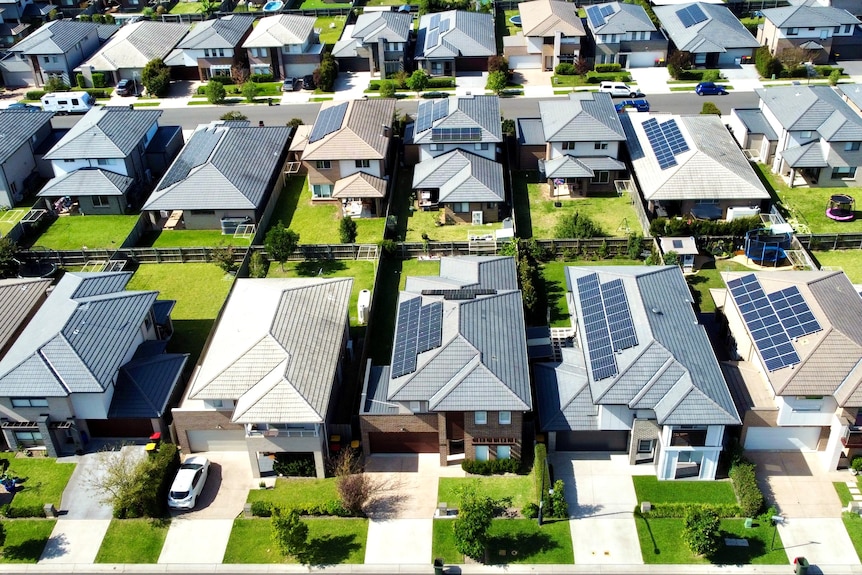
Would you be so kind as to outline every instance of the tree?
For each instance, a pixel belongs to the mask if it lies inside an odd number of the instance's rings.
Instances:
[[[371,498],[376,488],[374,480],[368,475],[364,473],[355,473],[337,478],[337,487],[342,506],[352,514],[357,515],[362,514],[365,506]]]
[[[303,125],[303,120],[299,118],[293,118],[287,122],[286,126],[294,128],[296,128],[302,125]]]
[[[211,261],[221,268],[226,273],[230,273],[236,269],[236,264],[234,260],[235,249],[231,244],[226,246],[219,246],[212,249],[211,256]]]
[[[415,70],[412,74],[406,81],[407,87],[411,90],[418,92],[420,92],[426,88],[428,84],[428,75],[422,70]]]
[[[204,14],[207,18],[219,9],[221,3],[216,0],[199,0],[199,12]]]
[[[170,70],[164,63],[162,59],[157,58],[148,62],[143,69],[141,73],[141,81],[148,94],[155,97],[162,97],[166,95],[170,86]]]
[[[571,212],[560,217],[554,231],[555,237],[561,239],[573,239],[571,238],[584,239],[603,235],[600,227],[587,216],[579,214],[579,212]]]
[[[95,468],[99,469],[99,474],[93,473],[85,480],[94,488],[95,493],[99,494],[101,503],[109,504],[116,508],[118,502],[126,498],[135,490],[138,479],[138,470],[141,460],[133,451],[120,448],[118,451],[106,450],[99,452],[96,457],[98,464]]]
[[[340,222],[339,229],[340,239],[341,243],[353,243],[356,241],[357,233],[357,225],[354,219],[350,217],[343,217]]]
[[[394,82],[390,80],[383,80],[380,84],[379,94],[383,98],[391,98],[395,97],[396,92],[396,88]]]
[[[503,135],[504,134],[512,136],[515,134],[515,120],[505,118],[501,118],[501,123]]]
[[[696,509],[688,512],[685,517],[682,538],[694,554],[708,556],[712,555],[718,550],[720,519],[717,513],[710,509]]]
[[[222,83],[212,78],[207,84],[205,88],[207,99],[211,104],[220,104],[224,102],[226,98],[226,91]]]
[[[667,63],[668,73],[675,79],[680,79],[683,72],[691,68],[692,58],[690,53],[685,51],[675,51],[668,59]]]
[[[703,104],[702,109],[700,113],[702,115],[716,115],[721,116],[721,111],[715,103],[707,101]]]
[[[669,251],[664,254],[663,259],[665,265],[679,265],[680,258],[678,252],[674,251]]]
[[[841,74],[840,70],[835,69],[829,74],[828,81],[830,86],[836,86],[840,80]]]
[[[43,89],[47,92],[58,92],[69,91],[70,87],[60,78],[56,77],[51,77],[44,83]]]
[[[579,57],[575,63],[575,67],[577,74],[582,77],[585,77],[590,70],[590,66],[588,61],[584,57]]]
[[[247,54],[245,50],[241,50],[242,54],[246,54],[246,62],[239,62],[231,66],[230,73],[235,85],[243,86],[247,82],[250,76],[250,71],[247,62]]]
[[[324,92],[333,92],[335,80],[337,78],[338,70],[336,62],[331,53],[325,53],[320,65],[314,72],[314,77],[315,83],[320,90]]]
[[[17,244],[6,235],[0,238],[0,278],[7,278],[16,277],[18,271],[19,265],[15,258],[18,248]]]
[[[260,91],[259,87],[256,83],[251,81],[246,81],[242,86],[242,92],[247,102],[252,103],[254,102],[255,98]]]
[[[243,121],[248,120],[248,117],[244,114],[238,111],[231,111],[225,113],[220,116],[219,120],[232,121]]]
[[[274,542],[283,556],[299,557],[306,549],[308,537],[308,527],[301,519],[296,510],[283,510],[278,507],[273,507],[271,519],[271,535]]]
[[[463,488],[458,516],[453,522],[453,528],[455,536],[455,546],[458,551],[477,561],[482,561],[489,538],[488,532],[491,526],[495,511],[495,503],[491,498],[485,495],[478,495],[473,487]]]
[[[505,90],[508,83],[507,75],[501,71],[489,73],[486,85],[486,89],[490,90],[498,96]]]
[[[796,68],[802,65],[810,59],[808,50],[800,47],[793,46],[781,49],[776,55],[777,58],[785,68]]]
[[[495,55],[488,58],[488,72],[490,73],[498,71],[501,71],[508,74],[509,70],[508,62],[504,56]]]
[[[280,262],[281,270],[284,271],[284,263],[297,247],[300,238],[299,234],[285,227],[282,222],[278,222],[278,224],[267,232],[264,245],[269,259]]]

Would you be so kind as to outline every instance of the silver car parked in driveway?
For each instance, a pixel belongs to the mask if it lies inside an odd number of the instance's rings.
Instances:
[[[207,478],[210,465],[209,460],[201,456],[193,456],[187,458],[182,464],[171,486],[168,498],[168,507],[180,509],[193,509],[202,491]]]

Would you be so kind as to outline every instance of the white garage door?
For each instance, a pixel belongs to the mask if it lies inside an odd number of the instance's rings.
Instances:
[[[747,430],[745,449],[750,450],[802,451],[816,451],[820,435],[820,427],[806,427],[764,428],[752,427]]]
[[[244,431],[240,430],[189,430],[187,433],[190,446],[192,452],[217,451],[247,451]]]
[[[509,56],[508,59],[509,67],[514,70],[521,69],[541,69],[541,55],[521,55],[519,56]]]
[[[662,52],[639,52],[637,53],[632,53],[628,54],[627,63],[627,68],[634,68],[651,67],[655,66],[655,61],[664,57],[663,56]]]

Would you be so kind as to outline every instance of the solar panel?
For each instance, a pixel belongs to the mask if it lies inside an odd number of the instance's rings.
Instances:
[[[429,28],[438,28],[440,24],[440,15],[438,14],[433,14],[431,17],[430,24]]]
[[[645,156],[638,137],[634,130],[631,118],[628,114],[620,114],[619,118],[624,130],[626,137],[626,142],[631,160],[636,160],[644,158]]]
[[[440,24],[439,28],[441,33],[447,32],[449,29],[450,25],[450,21],[449,19],[445,19],[440,22]]]
[[[449,99],[441,99],[439,100],[434,100],[433,115],[432,122],[437,121],[443,118],[448,114],[449,110]]]
[[[433,109],[434,105],[433,100],[420,102],[417,112],[417,116],[415,132],[422,132],[430,128],[432,124]]]
[[[660,167],[663,170],[671,166],[678,165],[665,137],[656,119],[650,118],[642,124],[652,149]]]
[[[309,143],[315,142],[338,130],[340,128],[347,110],[348,103],[344,102],[321,110],[313,127],[308,139]]]
[[[401,302],[398,311],[396,333],[391,370],[392,377],[399,377],[415,371],[421,308],[421,298],[414,298],[410,300]]]
[[[590,365],[594,380],[598,381],[616,375],[617,369],[612,342],[606,320],[601,291],[597,274],[591,274],[577,279],[578,294],[581,305],[582,318],[590,359]]]
[[[426,46],[437,46],[439,39],[439,29],[436,28],[429,31],[426,41]]]
[[[706,14],[703,11],[700,6],[696,4],[689,6],[686,10],[693,23],[697,24],[706,20],[707,18]]]
[[[684,9],[677,10],[676,13],[679,19],[685,28],[688,28],[694,24],[694,22],[687,9],[683,8]]]
[[[674,155],[688,151],[690,149],[680,131],[675,119],[670,119],[661,124],[660,125],[661,130],[671,150]]]
[[[677,249],[681,249],[683,247],[683,243],[682,240],[677,239],[673,239],[675,240],[672,240],[672,244],[673,248]]]
[[[417,353],[421,353],[439,347],[442,341],[442,320],[443,306],[442,302],[435,302],[421,307],[418,337]]]
[[[601,6],[600,11],[601,15],[605,17],[612,15],[615,11],[612,5]]]
[[[780,291],[769,294],[768,297],[782,325],[790,338],[799,338],[820,331],[821,327],[804,298],[796,286],[791,286]]]
[[[448,300],[471,299],[475,299],[476,296],[485,295],[493,295],[497,293],[497,289],[485,288],[466,288],[462,289],[425,289],[421,291],[421,295],[434,296],[443,296],[444,299]]]
[[[605,21],[598,6],[591,6],[587,8],[587,15],[593,27],[594,28],[598,28],[604,25]]]
[[[638,344],[633,323],[622,280],[615,279],[601,285],[602,300],[614,351],[618,351],[636,346]]]
[[[432,141],[446,141],[453,142],[476,141],[481,141],[481,128],[432,128],[432,133],[431,137]]]

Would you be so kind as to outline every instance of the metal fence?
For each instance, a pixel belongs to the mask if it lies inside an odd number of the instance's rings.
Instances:
[[[835,250],[862,249],[862,233],[841,233],[839,234],[817,234],[797,235],[796,238],[800,244],[809,250]]]

